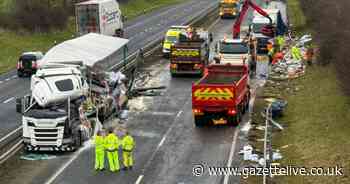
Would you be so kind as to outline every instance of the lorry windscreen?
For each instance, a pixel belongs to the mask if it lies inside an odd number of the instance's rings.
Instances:
[[[242,43],[221,43],[220,46],[220,53],[225,54],[243,54],[248,53],[248,46],[246,44]]]
[[[253,32],[256,33],[261,33],[262,28],[265,26],[266,26],[266,24],[260,23],[257,23],[253,24]]]
[[[222,3],[221,6],[223,8],[235,8],[236,7],[236,3]]]
[[[176,36],[167,36],[166,38],[166,42],[172,43],[176,43],[178,39],[177,38]]]

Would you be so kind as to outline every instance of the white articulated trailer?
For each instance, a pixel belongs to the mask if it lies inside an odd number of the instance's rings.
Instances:
[[[123,37],[124,32],[123,27],[122,14],[117,1],[115,0],[91,0],[80,3],[76,4],[76,26],[78,35],[83,35],[89,33],[99,33],[104,35],[113,36]]]
[[[116,108],[115,102],[123,105],[128,102],[125,96],[119,97],[120,101],[116,102],[109,92],[109,79],[107,74],[94,85],[91,78],[97,74],[105,73],[107,69],[120,62],[125,62],[128,39],[112,37],[93,33],[67,41],[55,46],[48,51],[40,62],[38,72],[31,78],[31,94],[17,100],[17,111],[22,113],[23,135],[23,142],[27,150],[52,150],[67,151],[74,150],[81,146],[82,142],[91,136],[93,125],[86,125],[85,118],[82,119],[82,104],[87,98],[92,96],[99,105],[95,105],[95,114],[101,122],[102,121],[121,110]],[[122,91],[126,89],[123,83],[113,85]]]

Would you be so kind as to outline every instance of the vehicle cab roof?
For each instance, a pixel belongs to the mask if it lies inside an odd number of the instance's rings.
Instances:
[[[102,3],[112,1],[110,0],[90,0],[88,1],[83,2],[75,4],[78,5],[84,5],[97,4],[101,4]]]
[[[22,53],[21,57],[22,56],[32,56],[39,57],[43,57],[43,53],[39,51],[34,51],[36,52],[26,52]]]
[[[227,39],[221,39],[221,42],[228,43],[243,43],[244,42],[243,39],[229,39],[225,38]]]

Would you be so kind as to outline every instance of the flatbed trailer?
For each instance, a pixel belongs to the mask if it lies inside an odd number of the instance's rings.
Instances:
[[[198,81],[192,85],[192,109],[194,117],[194,122],[196,126],[200,126],[208,124],[224,124],[237,125],[241,120],[244,113],[248,110],[249,106],[250,94],[248,82],[248,67],[245,65],[234,65],[228,64],[224,65],[214,64],[208,66],[203,77]]]

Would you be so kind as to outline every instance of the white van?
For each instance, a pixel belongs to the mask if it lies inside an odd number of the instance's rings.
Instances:
[[[76,4],[75,8],[76,14],[76,26],[78,35],[82,35],[93,32],[94,33],[99,33],[104,35],[113,36],[123,37],[123,26],[121,10],[120,10],[118,2],[115,0],[92,0]]]

